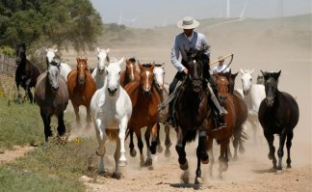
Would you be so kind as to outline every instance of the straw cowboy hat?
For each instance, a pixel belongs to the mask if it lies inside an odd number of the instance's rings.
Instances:
[[[224,61],[225,58],[223,56],[219,56],[218,59],[219,62]]]
[[[196,20],[192,18],[194,17],[186,16],[188,17],[184,17],[183,20],[178,21],[177,26],[178,28],[185,29],[193,29],[199,26],[199,22]]]

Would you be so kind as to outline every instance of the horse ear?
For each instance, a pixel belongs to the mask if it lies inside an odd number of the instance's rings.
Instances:
[[[106,49],[106,53],[107,53],[111,50],[109,49],[110,48]]]
[[[254,71],[254,70],[253,68],[250,72],[251,75]]]
[[[55,54],[57,51],[58,53],[58,49],[54,49]]]
[[[242,69],[240,69],[241,74],[245,74],[244,70]]]
[[[151,64],[151,68],[154,69],[155,65],[155,61]]]
[[[281,69],[277,74],[277,79],[278,79],[281,73]]]
[[[142,65],[138,60],[138,65],[140,69],[141,71],[142,69]]]
[[[126,59],[123,57],[119,60],[118,64],[119,63],[120,66],[124,61]]]
[[[165,63],[162,63],[162,69],[165,69]]]
[[[100,52],[100,48],[98,46],[97,48],[97,52],[99,53]]]
[[[265,78],[266,74],[266,73],[261,70],[260,71],[264,78]]]

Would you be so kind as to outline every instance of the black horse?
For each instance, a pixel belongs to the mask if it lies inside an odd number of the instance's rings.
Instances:
[[[27,94],[31,104],[32,102],[33,104],[33,95],[30,89],[36,85],[37,79],[37,78],[40,74],[40,72],[37,66],[33,65],[26,57],[26,47],[25,43],[18,45],[17,49],[16,50],[16,57],[17,55],[16,64],[18,65],[15,74],[15,80],[17,88],[18,94],[18,100],[20,104],[22,101],[22,96],[20,92],[20,86],[22,86]]]
[[[264,81],[266,96],[266,98],[261,102],[259,110],[258,117],[262,127],[263,127],[264,135],[267,140],[269,147],[269,153],[268,157],[273,161],[273,167],[281,172],[282,168],[282,158],[284,153],[283,148],[286,140],[287,154],[287,168],[291,168],[290,148],[292,147],[293,130],[297,124],[299,119],[299,108],[297,103],[295,99],[289,94],[285,92],[280,92],[278,89],[278,81],[281,71],[277,72],[265,72],[261,71],[264,77]],[[280,137],[279,147],[277,152],[279,159],[278,163],[276,166],[277,161],[275,157],[275,148],[273,145],[274,138],[274,134],[278,134]]]
[[[209,63],[205,63],[202,58],[203,51],[191,51],[186,53],[188,57],[185,66],[188,70],[188,74],[185,78],[181,86],[178,91],[176,100],[174,103],[174,108],[176,111],[177,129],[177,133],[178,137],[177,139],[176,150],[179,156],[178,161],[182,170],[187,171],[188,169],[188,163],[186,157],[185,146],[187,142],[195,141],[196,134],[198,131],[199,135],[198,144],[196,155],[197,153],[197,167],[196,172],[195,185],[200,184],[201,178],[201,168],[200,170],[201,163],[208,163],[208,156],[205,145],[207,138],[206,136],[207,132],[207,116],[210,112],[210,108],[208,106],[208,96],[207,85],[204,74],[205,65]],[[184,182],[188,182],[188,175],[185,175],[184,179],[183,177]]]

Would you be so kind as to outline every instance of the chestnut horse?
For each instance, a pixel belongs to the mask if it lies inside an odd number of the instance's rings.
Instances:
[[[128,132],[130,135],[130,145],[129,143],[130,150],[130,154],[133,158],[136,154],[133,142],[133,131],[136,135],[138,140],[138,147],[140,151],[140,157],[141,165],[147,166],[151,166],[152,162],[151,153],[154,154],[156,153],[157,142],[159,135],[157,134],[159,129],[157,107],[160,103],[160,98],[156,89],[153,83],[153,72],[154,64],[143,64],[138,63],[140,70],[140,81],[135,81],[128,83],[125,87],[126,92],[128,93],[130,97],[132,102],[133,110],[132,115],[129,121],[128,128]],[[146,127],[144,126],[148,126],[145,132],[145,139],[147,147],[147,157],[144,163],[143,147],[143,143],[141,137],[141,128]],[[150,145],[150,137],[152,134],[152,141]]]
[[[237,153],[238,147],[240,153],[244,153],[245,150],[243,144],[248,138],[246,133],[243,129],[243,126],[247,119],[248,115],[248,110],[247,105],[242,96],[239,92],[234,89],[235,85],[235,78],[237,77],[238,73],[232,74],[230,69],[230,71],[226,73],[223,74],[228,78],[229,82],[229,91],[232,95],[235,109],[235,113],[240,115],[236,115],[236,121],[234,130],[233,135],[233,139],[234,155],[233,159],[235,162],[238,158]],[[229,153],[231,155],[230,150]]]
[[[79,111],[79,106],[83,105],[84,106],[86,107],[87,113],[87,123],[89,124],[91,121],[90,106],[90,102],[92,97],[96,90],[96,84],[92,77],[90,72],[88,68],[87,59],[85,58],[77,58],[77,69],[72,70],[68,75],[67,79],[67,83],[69,92],[69,97],[73,105],[76,117],[76,121],[78,126],[81,126]]]
[[[297,124],[299,119],[299,108],[297,103],[295,99],[289,94],[278,90],[278,82],[281,71],[277,72],[261,72],[264,77],[264,82],[266,97],[262,101],[260,105],[258,116],[260,123],[263,129],[264,135],[268,143],[269,147],[269,153],[268,157],[273,163],[273,167],[279,171],[282,171],[282,160],[284,152],[283,149],[286,140],[287,154],[287,168],[291,168],[290,148],[292,147],[293,131]],[[279,160],[278,164],[275,155],[274,138],[274,134],[279,134],[279,147],[277,152]]]
[[[131,59],[126,59],[126,69],[121,73],[120,78],[120,83],[122,87],[124,87],[130,82],[135,81],[139,81],[140,79],[140,75],[136,69],[136,59],[134,58],[129,58]]]
[[[22,104],[22,96],[20,92],[20,86],[22,86],[25,91],[28,95],[28,97],[30,101],[30,103],[33,103],[33,95],[31,91],[31,87],[35,87],[37,80],[37,79],[40,74],[38,67],[31,63],[26,57],[26,46],[24,42],[23,44],[19,45],[18,46],[16,52],[17,59],[16,60],[16,64],[18,65],[16,69],[15,76],[15,80],[17,88],[18,94],[18,102]],[[26,94],[24,97],[25,98]]]
[[[173,104],[176,113],[177,129],[177,139],[176,150],[179,156],[178,161],[180,165],[180,169],[184,171],[182,179],[184,183],[188,183],[189,178],[188,163],[186,156],[185,147],[186,143],[194,141],[198,132],[199,137],[198,142],[198,146],[196,151],[197,159],[197,165],[195,181],[195,185],[199,185],[202,181],[201,176],[201,163],[208,164],[208,155],[205,148],[207,129],[207,117],[211,110],[208,106],[208,93],[207,84],[204,75],[205,64],[203,61],[204,51],[187,51],[187,60],[184,66],[188,69],[188,75],[184,79],[182,84],[179,89]]]
[[[213,148],[213,139],[215,139],[220,145],[219,168],[219,177],[222,178],[222,172],[226,171],[228,167],[228,152],[229,144],[231,137],[232,137],[236,122],[236,117],[234,103],[232,94],[228,90],[229,82],[227,77],[221,75],[215,74],[216,82],[218,90],[218,98],[220,105],[224,107],[228,113],[222,117],[225,123],[225,127],[220,129],[213,129],[210,131],[208,133],[207,150],[208,148],[210,158],[211,158],[209,167],[210,171],[210,175],[212,175],[212,168],[214,163]],[[214,127],[213,122],[209,121],[210,127]]]

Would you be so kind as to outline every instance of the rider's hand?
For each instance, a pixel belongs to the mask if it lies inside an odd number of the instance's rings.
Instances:
[[[185,70],[184,68],[182,72],[186,75],[188,75],[188,71],[185,67]]]

